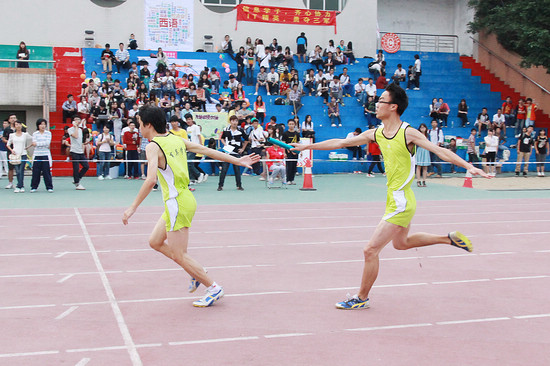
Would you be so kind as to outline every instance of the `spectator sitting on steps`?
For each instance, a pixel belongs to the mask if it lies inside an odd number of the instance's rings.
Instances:
[[[331,121],[331,127],[336,127],[336,120],[338,123],[338,127],[342,126],[341,120],[339,112],[339,106],[336,99],[333,97],[331,97],[331,101],[328,105],[328,115]]]
[[[110,49],[110,44],[106,43],[108,44],[105,44],[105,49],[102,51],[101,55],[101,59],[103,67],[103,73],[106,73],[107,71],[112,72],[112,67],[113,59],[115,58],[113,53]]]

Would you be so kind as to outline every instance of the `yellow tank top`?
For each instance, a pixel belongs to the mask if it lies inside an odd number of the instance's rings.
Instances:
[[[159,167],[157,174],[162,191],[163,199],[165,202],[172,198],[178,197],[181,192],[188,189],[189,181],[186,147],[183,139],[170,133],[166,136],[155,136],[152,141],[158,145],[164,154],[166,161],[166,167]]]
[[[375,140],[378,144],[383,155],[387,178],[387,183],[388,189],[393,191],[402,190],[409,188],[415,175],[415,147],[412,153],[408,150],[405,134],[406,128],[410,127],[408,123],[403,121],[397,133],[393,136],[384,136],[384,125],[379,126],[375,132]]]

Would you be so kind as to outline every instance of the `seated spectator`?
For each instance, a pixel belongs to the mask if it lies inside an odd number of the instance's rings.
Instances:
[[[267,92],[268,87],[267,80],[267,73],[264,71],[266,70],[264,66],[260,67],[260,71],[257,75],[257,80],[255,94],[253,95],[258,95],[258,91],[260,86],[265,87]]]
[[[326,61],[323,63],[324,70],[328,72],[329,70],[334,68],[336,64],[335,63],[334,56],[332,52],[328,52]]]
[[[236,102],[244,102],[246,98],[245,92],[242,84],[239,84],[235,90],[233,94],[233,100]]]
[[[201,87],[204,91],[204,97],[208,102],[208,103],[212,104],[213,102],[211,98],[211,94],[212,86],[207,74],[208,73],[202,73],[199,79],[198,85],[197,85],[200,90]]]
[[[334,54],[336,52],[336,48],[333,40],[329,40],[329,41],[328,45],[324,51],[324,52],[323,56],[327,56],[330,53]]]
[[[115,81],[112,77],[112,72],[108,71],[110,72],[107,72],[105,80],[104,79],[103,83],[108,83],[109,87],[111,87],[113,86]]]
[[[324,62],[322,56],[322,51],[319,45],[316,45],[314,49],[310,52],[309,58],[309,62],[314,66],[315,66],[317,70],[322,69],[323,67]]]
[[[452,152],[455,154],[457,153],[457,149],[456,140],[455,138],[451,138],[449,141],[449,145],[447,148]],[[450,167],[450,172],[454,174],[455,173],[457,173],[456,168],[457,167],[453,164],[451,164]]]
[[[281,74],[281,80],[279,84],[279,95],[286,97],[290,91],[290,85],[288,77],[288,73],[286,77],[284,73],[282,76]]]
[[[339,80],[340,78],[340,83],[342,86],[343,91],[343,95],[347,95],[345,96],[350,97],[353,92],[353,86],[350,81],[350,78],[348,74],[348,70],[345,66],[343,69],[343,73],[340,75]]]
[[[387,78],[386,80],[386,75],[384,71],[382,71],[376,82],[376,88],[379,89],[384,89],[387,87],[388,83]]]
[[[167,69],[167,65],[168,59],[166,55],[163,51],[161,47],[159,47],[156,55],[155,56],[157,59],[156,65],[157,67],[157,72],[164,73]]]
[[[441,105],[438,100],[437,98],[433,98],[432,101],[432,102],[429,107],[430,107],[430,112],[429,116],[433,119],[439,120],[439,109]]]
[[[462,99],[458,106],[458,112],[457,117],[461,119],[462,123],[461,127],[465,127],[465,126],[470,124],[468,120],[468,107],[466,102],[465,99]]]
[[[506,134],[506,128],[505,117],[503,113],[502,115],[502,111],[499,107],[496,114],[493,117],[491,126],[494,131],[497,127],[501,128],[503,133]]]
[[[287,63],[287,64],[290,68],[294,68],[294,56],[289,46],[286,46],[284,52],[283,57],[284,55],[284,59]]]
[[[150,82],[149,87],[150,93],[149,91],[149,96],[151,100],[154,100],[160,97],[162,93],[162,86],[161,77],[162,79],[160,72],[156,72],[154,77],[152,78]]]
[[[285,60],[281,62],[279,62],[277,67],[277,71],[280,75],[284,72],[286,71],[288,73],[290,71],[288,65],[287,61]]]
[[[363,149],[359,146],[352,146],[346,148],[352,152],[352,160],[363,160]],[[349,134],[346,136],[346,140],[347,139],[353,138],[361,134],[362,132],[361,128],[357,128],[352,132],[348,133]]]
[[[124,45],[123,43],[119,43],[119,50],[116,51],[115,58],[115,63],[117,67],[117,73],[120,73],[120,68],[126,69],[130,69],[131,65],[129,61],[130,55],[128,51],[124,49]]]
[[[129,35],[131,36],[130,37],[128,43],[128,49],[134,50],[138,49],[138,44],[136,38],[135,40],[135,35],[133,33]]]
[[[328,105],[328,115],[331,121],[331,127],[336,127],[336,120],[338,123],[338,127],[342,126],[341,120],[339,112],[339,105],[335,97],[331,97],[331,101]]]
[[[311,115],[306,115],[304,122],[302,122],[301,128],[302,138],[311,138],[313,143],[314,141],[315,143],[315,137],[314,124],[313,124]]]
[[[131,82],[129,82],[126,89],[124,89],[124,103],[127,109],[131,110],[133,106],[136,102],[137,96],[137,91],[135,88],[134,84]]]
[[[267,89],[267,93],[268,95],[277,94],[279,90],[279,79],[280,79],[279,75],[275,72],[275,68],[271,66],[270,71],[267,75],[267,85],[268,85]]]
[[[165,75],[160,78],[161,85],[161,89],[163,94],[167,93],[170,96],[174,96],[176,95],[175,84],[175,77],[170,73],[172,72],[166,72]]]
[[[309,69],[307,75],[306,74],[304,85],[305,91],[309,96],[313,95],[311,93],[316,91],[316,85],[315,74],[313,69]]]
[[[232,56],[234,52],[233,51],[232,40],[231,40],[229,35],[225,35],[223,40],[220,45],[220,50],[219,52],[223,53],[227,53],[231,55]]]
[[[334,65],[339,65],[346,64],[346,58],[343,52],[338,48],[337,47],[336,53],[333,55]]]
[[[440,105],[438,113],[438,118],[441,124],[441,127],[447,127],[447,122],[450,111],[448,104],[444,102],[443,98],[439,98],[439,103]]]
[[[231,89],[232,93],[236,90],[238,85],[240,84],[238,80],[237,81],[235,77],[232,73],[230,76],[229,74],[229,80],[228,87]]]
[[[227,109],[231,106],[232,102],[232,98],[231,97],[232,93],[230,88],[229,87],[229,82],[227,79],[223,84],[219,91],[219,102],[222,104],[222,108]]]
[[[141,67],[139,75],[140,75],[140,79],[146,86],[149,85],[149,81],[151,77],[151,74],[147,64],[146,64]]]
[[[407,73],[402,67],[402,64],[399,64],[398,63],[397,68],[392,77],[393,82],[397,85],[400,85],[400,82],[402,82],[406,81]]]
[[[87,100],[86,96],[80,96],[80,101],[77,106],[77,109],[79,117],[83,120],[87,120],[90,116],[91,107]]]
[[[506,99],[502,105],[502,113],[504,114],[505,118],[505,122],[507,126],[512,126],[515,122],[515,110],[510,96],[507,96]]]
[[[490,119],[490,117],[487,112],[487,108],[483,106],[481,114],[479,113],[475,123],[474,122],[474,126],[476,126],[478,130],[478,137],[481,136],[481,131],[485,129],[485,130],[488,129],[490,124],[491,124]]]
[[[303,84],[302,83],[299,79],[298,75],[295,72],[291,77],[290,85],[290,89],[292,89],[294,85],[297,85],[298,87],[298,91],[300,94],[304,94],[303,88]]]
[[[317,95],[322,97],[324,99],[323,103],[326,104],[328,103],[329,93],[329,86],[326,79],[321,79],[321,81],[322,82],[318,83],[317,90]]]
[[[258,62],[265,56],[265,47],[263,43],[263,40],[256,38],[255,42],[254,49]]]
[[[278,178],[282,180],[284,185],[287,185],[285,160],[286,156],[284,149],[277,145],[274,144],[266,149],[266,159],[276,161],[268,161],[267,166],[270,173],[268,177],[268,187],[274,184],[274,180]]]
[[[298,115],[298,113],[302,106],[301,100],[301,96],[302,94],[298,89],[298,85],[294,84],[292,88],[288,94],[288,104],[292,106],[294,111],[290,113],[293,115]]]
[[[67,99],[63,104],[62,106],[63,114],[63,123],[67,123],[67,119],[70,119],[71,124],[75,116],[77,116],[78,111],[77,108],[77,104],[72,94],[68,94]]]
[[[356,59],[353,52],[353,46],[351,41],[348,42],[347,46],[344,46],[344,41],[342,40],[341,39],[339,48],[341,48],[343,52],[350,64],[359,63]]]
[[[363,107],[365,104],[367,99],[367,95],[366,86],[363,82],[363,78],[359,78],[357,83],[354,88],[355,90],[355,95],[357,99],[357,100]]]
[[[105,44],[105,48],[102,52],[100,57],[102,62],[103,68],[103,73],[106,73],[107,71],[112,72],[112,67],[113,59],[115,58],[113,53],[110,49],[110,44],[106,43],[108,44]]]
[[[115,100],[119,103],[119,105],[123,103],[124,97],[124,91],[120,85],[120,81],[117,79],[116,79],[112,88],[113,98]]]
[[[163,96],[163,98],[159,101],[157,106],[162,109],[165,113],[166,117],[166,120],[169,120],[170,116],[171,108],[171,103],[169,95],[166,92]]]
[[[377,79],[383,72],[385,74],[386,61],[376,62],[378,61],[374,61],[369,64],[369,71],[373,74],[373,78]]]
[[[270,47],[266,47],[263,51],[263,53],[262,57],[261,57],[257,55],[259,64],[260,67],[264,66],[266,70],[270,68],[272,65],[272,51]]]
[[[343,99],[342,100],[343,93],[342,84],[341,86],[340,79],[336,75],[332,80],[329,85],[330,93],[331,98],[333,98],[338,102],[342,104],[342,106],[344,106]]]
[[[373,97],[369,96],[365,105],[364,106],[364,113],[367,118],[367,122],[369,127],[378,125],[380,121],[377,119],[376,114],[376,102],[375,102]]]
[[[260,121],[258,122],[263,125],[266,114],[266,105],[261,96],[257,96],[256,100],[254,103],[254,107],[255,117]]]
[[[212,67],[208,75],[208,77],[211,83],[212,87],[212,94],[216,94],[219,93],[220,83],[221,78],[219,73],[215,67]]]
[[[378,100],[377,93],[377,88],[375,84],[374,85],[374,81],[372,78],[368,78],[368,82],[366,86],[367,98],[372,96],[375,102]]]

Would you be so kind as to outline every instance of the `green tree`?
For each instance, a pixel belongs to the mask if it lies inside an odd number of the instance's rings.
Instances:
[[[469,32],[476,33],[483,31],[496,34],[499,43],[508,50],[516,53],[522,57],[521,67],[544,66],[550,74],[550,0],[469,0],[469,6],[475,10],[474,21],[469,23]]]

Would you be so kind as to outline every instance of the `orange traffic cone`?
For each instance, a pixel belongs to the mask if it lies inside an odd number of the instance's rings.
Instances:
[[[468,170],[466,173],[465,179],[463,185],[463,187],[468,188],[473,188],[473,184],[472,177],[471,173]]]
[[[308,159],[306,162],[306,166],[304,170],[304,176],[303,187],[299,190],[306,191],[315,191],[317,190],[313,187],[312,178],[312,174],[311,161]]]

